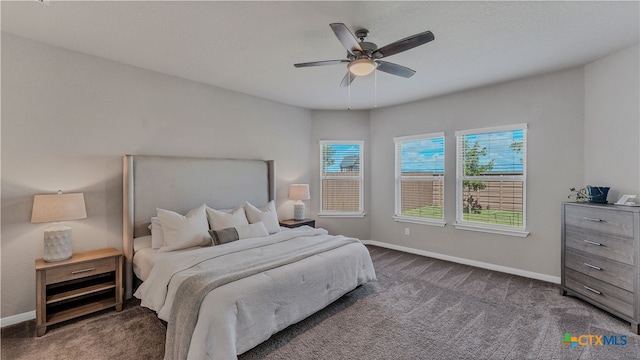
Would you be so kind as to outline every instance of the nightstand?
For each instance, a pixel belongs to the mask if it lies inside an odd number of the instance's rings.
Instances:
[[[98,250],[76,253],[68,260],[56,262],[46,262],[42,259],[35,260],[36,276],[36,320],[37,336],[44,335],[48,326],[84,315],[112,307],[118,311],[122,311],[122,278],[123,258],[121,253],[114,248],[107,248]]]
[[[302,226],[307,225],[311,227],[315,227],[315,220],[311,219],[297,220],[293,219],[289,219],[287,220],[283,220],[279,222],[280,226],[290,228],[294,228]]]

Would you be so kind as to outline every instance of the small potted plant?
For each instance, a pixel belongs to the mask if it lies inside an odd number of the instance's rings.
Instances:
[[[567,197],[570,199],[573,197],[576,201],[577,202],[585,202],[589,200],[590,196],[586,188],[576,189],[572,187],[570,190],[572,193]]]
[[[571,194],[567,197],[570,199],[575,198],[576,202],[582,202],[607,203],[606,197],[607,198],[609,187],[596,187],[587,185],[585,188],[578,189],[570,188]]]
[[[607,198],[608,192],[610,188],[608,187],[595,186],[591,186],[587,185],[587,191],[589,195],[589,199],[588,200],[589,202],[598,203],[607,203]]]

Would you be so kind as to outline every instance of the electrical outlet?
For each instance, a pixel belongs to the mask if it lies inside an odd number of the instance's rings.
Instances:
[[[406,227],[404,230],[405,235],[408,235],[406,236],[410,235],[410,228]]]

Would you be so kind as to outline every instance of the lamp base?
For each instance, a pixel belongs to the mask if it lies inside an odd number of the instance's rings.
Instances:
[[[43,258],[45,262],[53,262],[67,260],[72,256],[72,245],[71,241],[72,235],[72,230],[70,227],[59,224],[45,230],[44,235],[44,254]]]
[[[294,220],[304,220],[305,218],[305,205],[301,201],[298,203],[294,203]]]

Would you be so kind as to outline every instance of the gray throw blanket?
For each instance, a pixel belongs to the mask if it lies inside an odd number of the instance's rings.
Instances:
[[[228,268],[224,273],[217,271],[205,271],[190,277],[182,282],[178,289],[174,303],[171,310],[170,321],[168,322],[165,355],[166,360],[187,359],[192,336],[198,319],[198,315],[201,304],[208,293],[214,289],[234,281],[298,261],[323,252],[338,248],[351,243],[360,242],[356,239],[341,237],[336,237],[303,247],[299,247],[292,250],[288,249],[267,258],[261,258],[256,261],[236,263],[233,267]]]

